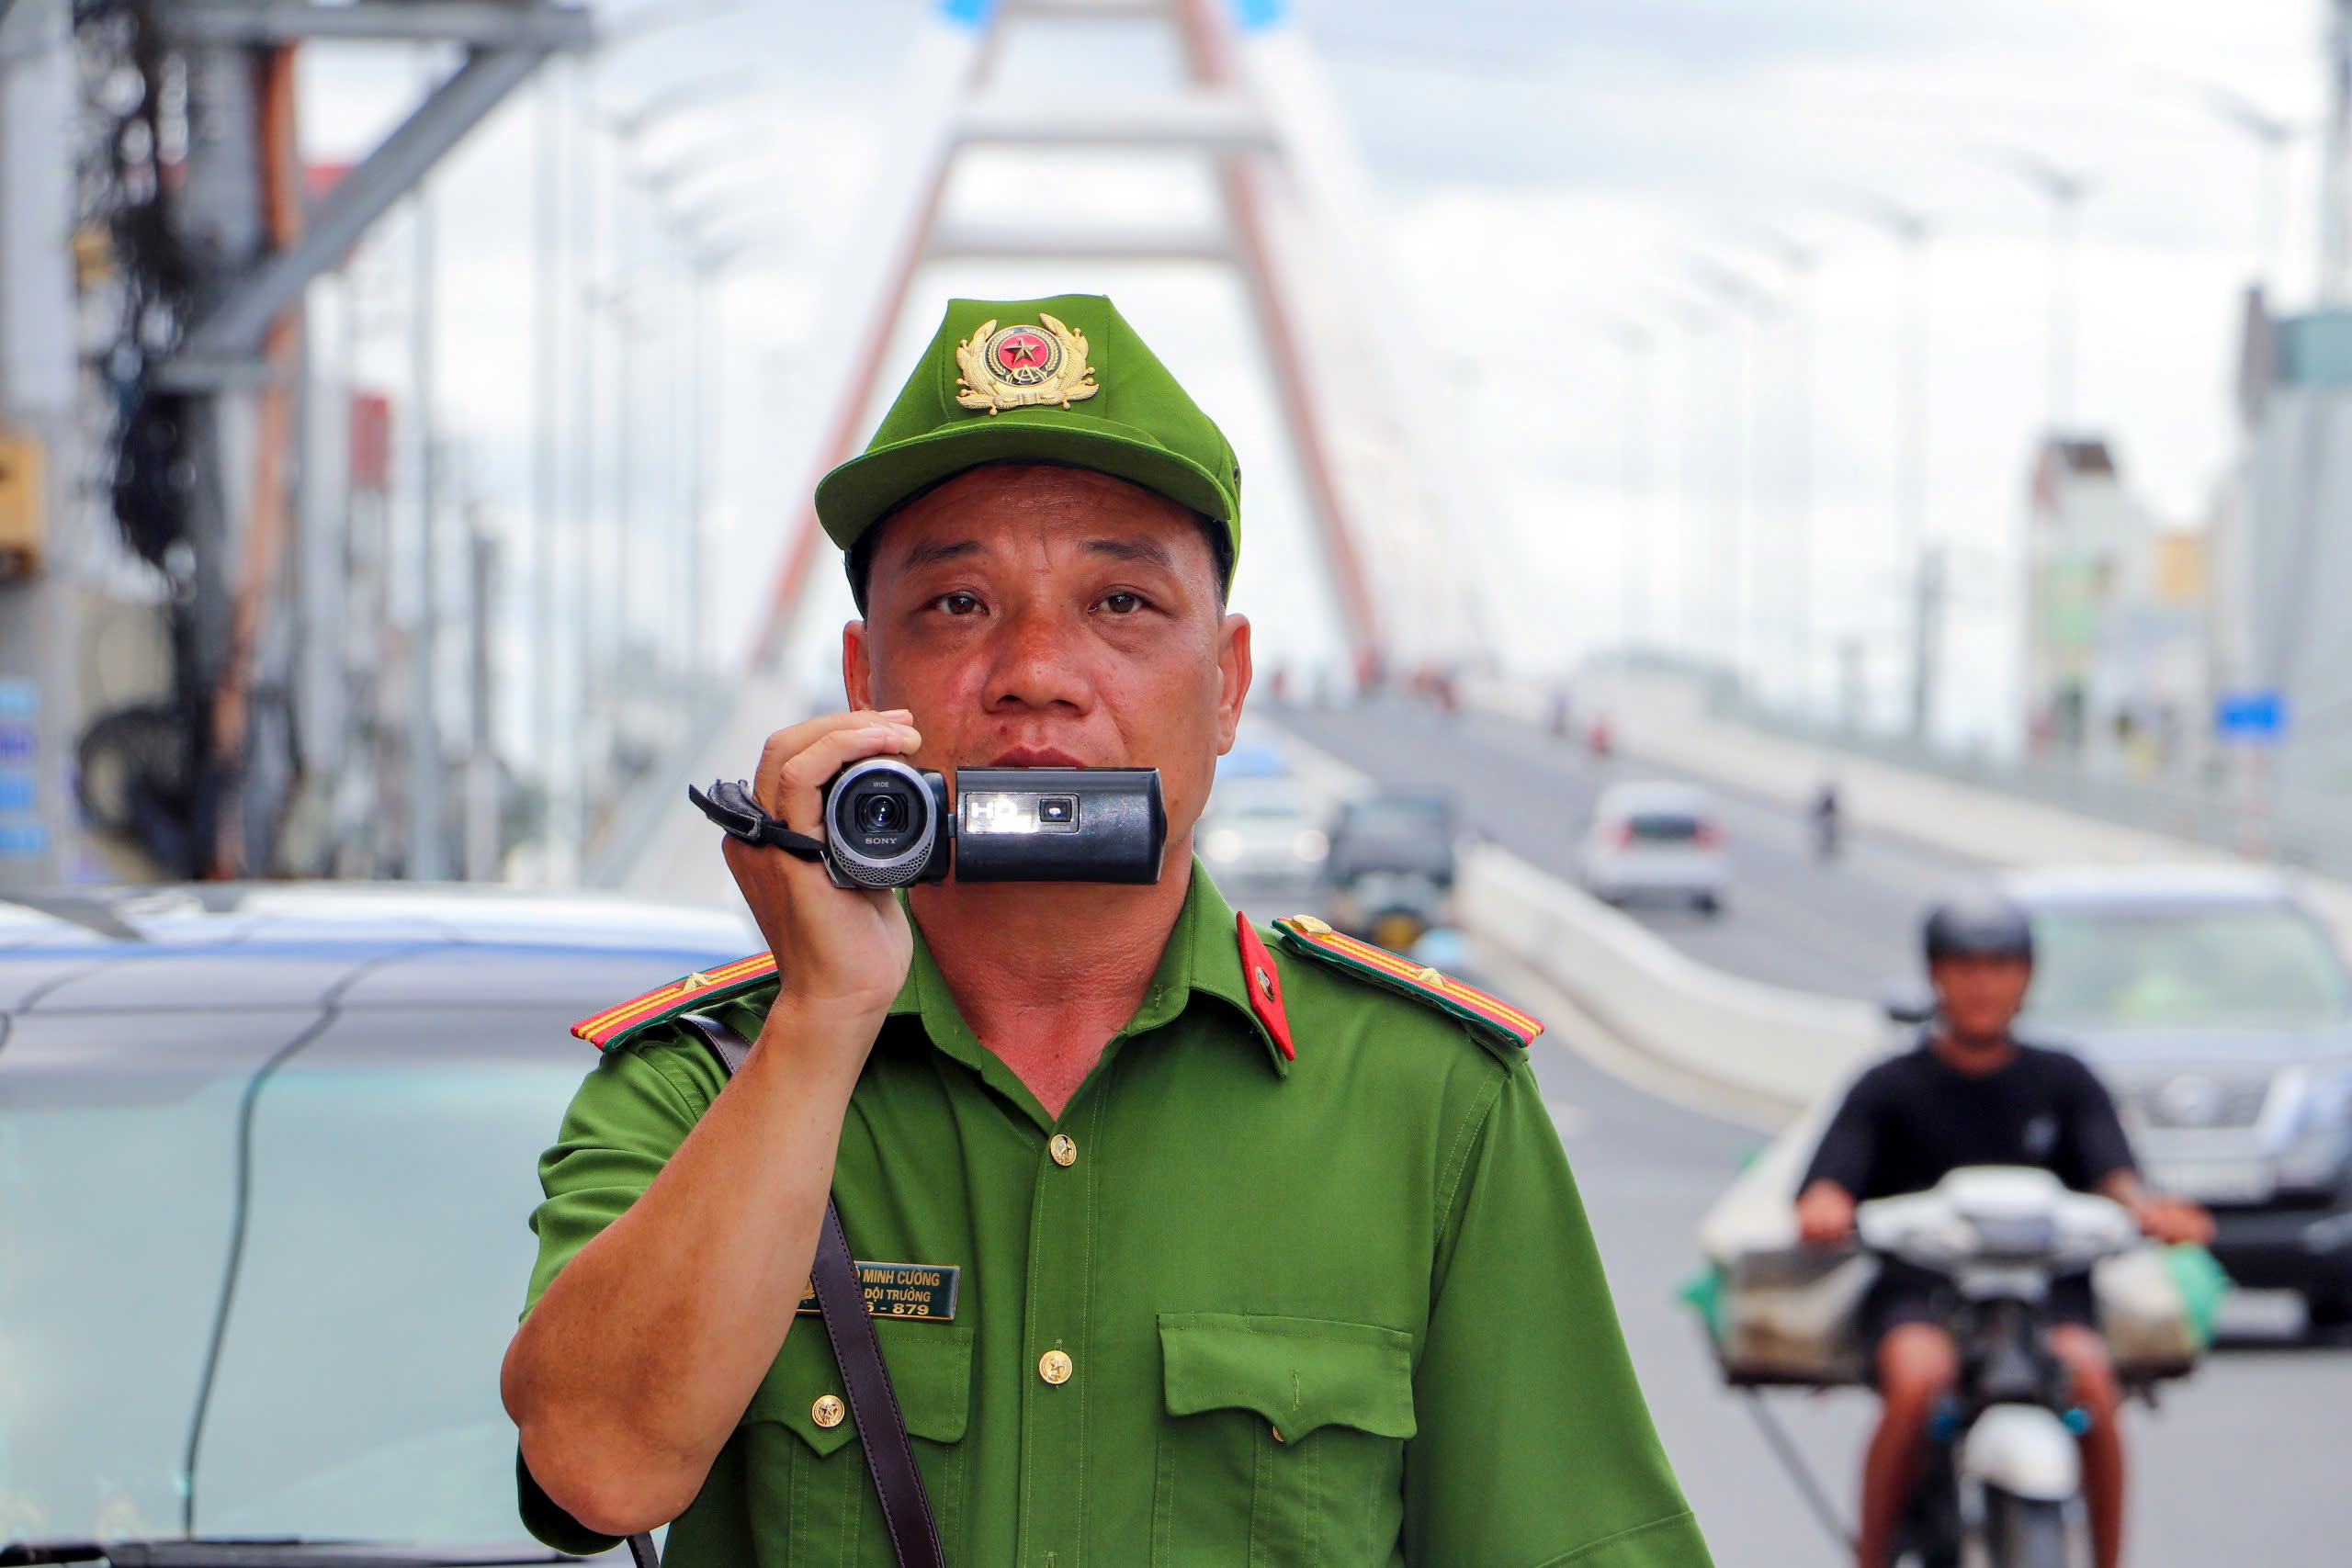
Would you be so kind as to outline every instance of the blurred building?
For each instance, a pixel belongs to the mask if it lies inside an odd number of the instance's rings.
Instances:
[[[2185,762],[2202,746],[2211,695],[2211,635],[2207,531],[2165,526],[2126,485],[2111,447],[2104,439],[2052,436],[2041,444],[2033,467],[2029,502],[2026,673],[2029,736],[2039,752],[2121,763],[2142,773]]]
[[[2245,438],[2216,538],[2217,682],[2230,691],[2278,693],[2288,719],[2281,759],[2300,770],[2335,771],[2328,759],[2352,757],[2352,309],[2324,308],[2296,315],[2274,315],[2258,288],[2247,296],[2237,391]]]

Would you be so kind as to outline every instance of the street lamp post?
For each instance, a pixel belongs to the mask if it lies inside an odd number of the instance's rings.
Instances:
[[[1700,341],[1712,333],[1718,323],[1716,314],[1679,296],[1665,295],[1659,299],[1679,330],[1682,405],[1682,468],[1678,548],[1678,581],[1685,646],[1702,660],[1711,649],[1710,607],[1718,592],[1713,575],[1721,564],[1710,558],[1705,470],[1705,378],[1700,367]]]
[[[2203,99],[2211,111],[2255,141],[2260,153],[2256,231],[2256,282],[2267,292],[2276,288],[2283,249],[2285,153],[2300,130],[2290,118],[2268,112],[2250,99],[2222,86],[2208,85],[2203,90]]]
[[[546,880],[561,886],[578,879],[588,830],[587,766],[594,635],[590,534],[599,498],[594,479],[597,450],[596,337],[594,306],[602,245],[595,139],[585,132],[595,123],[596,62],[660,31],[727,17],[739,8],[735,0],[657,0],[616,20],[569,77],[570,116],[578,129],[571,171],[573,282],[563,279],[560,236],[564,228],[560,112],[549,84],[541,101],[535,199],[536,305],[533,387],[537,436],[534,448],[531,558],[538,585],[537,675],[539,680],[540,759],[547,787],[543,843]],[[577,355],[571,407],[572,548],[557,547],[565,477],[559,434],[564,400],[557,356],[567,341]],[[650,126],[659,103],[650,99],[625,118],[639,130]],[[568,702],[559,701],[559,649],[569,641]],[[573,622],[570,639],[561,637],[561,612],[568,600]]]
[[[1907,728],[1914,740],[1924,741],[1931,732],[1936,678],[1939,573],[1929,566],[1927,543],[1928,449],[1928,265],[1933,227],[1924,214],[1877,197],[1859,197],[1860,213],[1891,237],[1898,246],[1903,263],[1903,317],[1895,392],[1899,419],[1895,555],[1908,608],[1910,654]]]
[[[2062,437],[2075,416],[2074,408],[2077,324],[2076,276],[2081,214],[2093,185],[2087,172],[2065,168],[2037,153],[2014,148],[1998,154],[1997,164],[2032,187],[2048,201],[2050,209],[2049,262],[2047,427],[2050,434]]]
[[[1812,276],[1815,262],[1815,251],[1770,227],[1757,225],[1742,230],[1742,237],[1777,262],[1788,276],[1784,313],[1792,332],[1792,395],[1786,411],[1789,448],[1785,479],[1789,516],[1785,536],[1785,586],[1782,629],[1799,708],[1811,709],[1814,672],[1813,583],[1814,520],[1813,513],[1813,362]]]
[[[1626,320],[1609,322],[1605,334],[1623,355],[1625,378],[1622,426],[1621,525],[1621,637],[1628,653],[1636,649],[1646,637],[1650,616],[1647,549],[1651,513],[1647,457],[1651,370],[1657,338],[1649,329]]]
[[[1755,561],[1765,508],[1758,476],[1758,340],[1762,324],[1779,313],[1776,302],[1746,277],[1703,255],[1690,258],[1689,270],[1694,281],[1714,298],[1739,324],[1734,339],[1735,367],[1731,388],[1730,455],[1720,552],[1725,564],[1719,611],[1735,668],[1752,673],[1760,668],[1755,636]]]

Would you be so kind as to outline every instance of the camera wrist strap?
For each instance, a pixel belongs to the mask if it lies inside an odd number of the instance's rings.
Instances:
[[[843,1392],[882,1509],[898,1568],[944,1568],[944,1558],[930,1505],[837,1210],[828,1200],[811,1267],[811,1280],[822,1320],[842,1376]],[[752,1049],[740,1032],[707,1013],[686,1012],[678,1019],[700,1034],[730,1077]],[[628,1547],[637,1568],[657,1568],[659,1561],[649,1534],[628,1538]]]
[[[707,794],[689,784],[687,792],[690,802],[730,835],[745,841],[780,849],[805,861],[821,860],[825,847],[823,840],[797,832],[765,811],[751,794],[747,783],[717,781]]]

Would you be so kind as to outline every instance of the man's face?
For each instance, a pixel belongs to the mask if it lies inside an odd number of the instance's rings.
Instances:
[[[1222,610],[1214,558],[1192,514],[1173,502],[1107,474],[1047,465],[1003,464],[971,469],[918,498],[889,518],[871,557],[866,618],[844,628],[844,685],[855,706],[910,709],[924,740],[916,762],[931,769],[995,765],[1156,766],[1161,770],[1172,851],[1182,852],[1207,796],[1216,758],[1230,747],[1250,676],[1248,622]]]
[[[1932,963],[1929,973],[1944,1016],[1954,1036],[1965,1041],[1998,1039],[2005,1033],[2019,1010],[2033,974],[2030,960],[2017,957],[1945,957]]]

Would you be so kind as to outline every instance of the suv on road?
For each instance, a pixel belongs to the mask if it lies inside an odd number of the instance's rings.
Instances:
[[[2237,1284],[2300,1292],[2315,1330],[2352,1325],[2352,979],[2335,939],[2281,876],[2233,867],[2149,867],[2016,874],[2004,886],[2031,914],[2038,962],[2021,1032],[2079,1051],[2109,1085],[2150,1183],[2208,1205],[2219,1228],[2212,1250]]]

